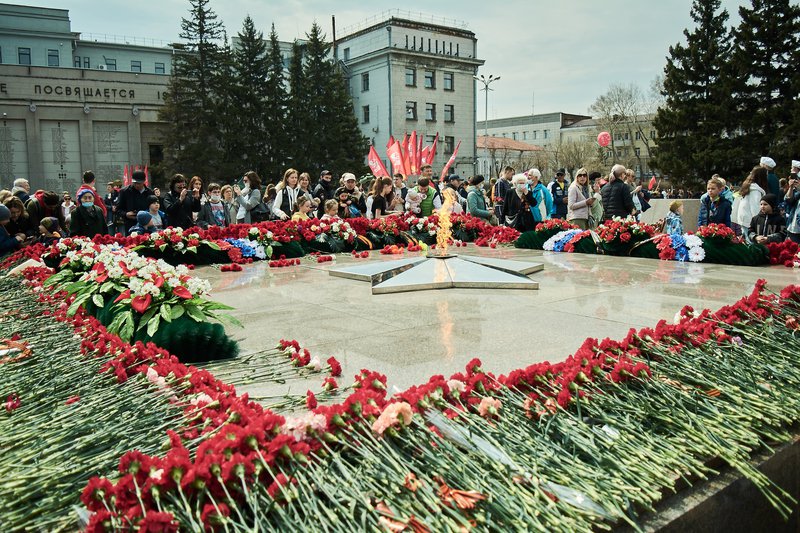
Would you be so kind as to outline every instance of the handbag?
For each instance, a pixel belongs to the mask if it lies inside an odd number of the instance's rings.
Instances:
[[[269,210],[263,201],[260,201],[250,212],[252,222],[262,222],[268,220],[270,214]]]

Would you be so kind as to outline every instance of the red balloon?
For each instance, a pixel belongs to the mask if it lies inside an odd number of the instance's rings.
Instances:
[[[604,131],[604,132],[599,133],[597,139],[598,144],[602,147],[605,147],[609,145],[611,141],[611,136],[608,132]]]

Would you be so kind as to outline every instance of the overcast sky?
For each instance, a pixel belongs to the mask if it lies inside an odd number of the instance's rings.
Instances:
[[[406,0],[401,5],[410,12],[463,21],[477,36],[479,57],[486,61],[479,73],[501,76],[501,80],[493,84],[489,102],[489,118],[552,112],[587,113],[589,105],[613,83],[635,83],[647,90],[653,77],[662,73],[669,46],[683,39],[683,30],[690,25],[691,0],[529,0],[437,2]],[[274,21],[280,40],[287,41],[304,36],[316,19],[330,39],[331,15],[335,15],[338,30],[399,6],[400,2],[384,0],[358,2],[348,0],[212,0],[210,5],[224,23],[230,36],[240,31],[244,17],[249,14],[265,35]],[[137,36],[174,41],[180,33],[180,19],[188,14],[188,0],[166,0],[139,2],[127,0],[48,0],[35,3],[22,0],[26,4],[69,9],[73,31]],[[723,0],[722,5],[728,10],[732,24],[738,23],[738,6],[750,1]],[[479,93],[478,118],[484,117],[483,93]],[[459,6],[456,11],[443,6]]]

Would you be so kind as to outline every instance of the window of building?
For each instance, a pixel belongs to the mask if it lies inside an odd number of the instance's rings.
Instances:
[[[142,64],[140,60],[132,60],[131,63],[131,69],[130,67],[131,72],[142,72]]]
[[[651,139],[655,139],[656,137],[656,130],[650,130],[650,137]]]
[[[2,49],[0,46],[0,64],[2,64]]]
[[[637,147],[636,149],[635,147],[635,154],[636,156],[640,156],[641,154],[641,149]]]
[[[425,143],[428,145],[432,145],[435,139],[435,135],[426,135],[425,138]]]
[[[158,74],[165,74],[165,65],[164,63],[156,62],[155,65],[155,73]]]
[[[527,131],[523,131],[523,140],[527,140]]]
[[[435,53],[438,54],[439,52],[439,43],[438,38],[435,42]]]
[[[47,49],[47,65],[52,67],[56,67],[60,66],[60,59],[58,50],[52,49]]]
[[[117,69],[116,59],[109,58],[105,58],[105,62],[107,70],[116,71]]]
[[[635,132],[635,140],[641,140],[642,136],[640,131],[636,131],[638,132]]]
[[[369,105],[365,105],[367,106],[362,106],[362,114],[363,116],[362,123],[367,124],[370,122],[370,109]]]
[[[615,136],[615,140],[620,141],[622,140],[622,135],[621,133],[617,133]]]
[[[450,154],[451,156],[454,151],[454,137],[450,136],[445,136],[444,139],[444,154],[449,156]]]
[[[425,88],[430,89],[435,89],[435,71],[429,70],[425,70],[424,77],[424,84]]]
[[[344,61],[348,61],[350,58],[350,48],[348,47],[349,48],[345,48],[344,47],[343,54]]]
[[[18,63],[21,65],[31,65],[31,49],[27,48],[20,47],[18,50]]]
[[[427,52],[431,53],[431,40],[432,39],[428,38],[427,47]]]
[[[445,91],[454,91],[454,73],[449,72],[445,72],[443,76],[443,87]]]
[[[452,55],[452,44],[454,43],[450,42],[449,44],[449,48],[448,55]]]
[[[507,132],[503,132],[502,135],[503,138],[507,138],[508,135]]]
[[[368,72],[366,73],[362,73],[361,76],[361,91],[364,92],[369,91],[369,74]]]
[[[81,68],[82,63],[82,59],[81,56],[74,56],[74,60],[73,65],[75,68]]]
[[[407,35],[405,35],[405,48],[408,49],[409,47],[409,36]]]
[[[625,132],[624,135],[624,140],[628,140],[630,139],[629,132]]]
[[[532,137],[535,141],[538,137],[538,130],[534,130],[533,133],[533,137]]]
[[[517,137],[518,137],[518,133],[517,132],[513,132],[512,135],[512,140],[518,140]]]
[[[83,68],[87,69],[90,68],[91,63],[90,58],[91,57],[84,57],[83,60]]]
[[[426,103],[426,121],[435,121],[436,119],[436,104],[434,103]]]
[[[408,86],[416,87],[416,72],[415,68],[411,67],[406,67],[405,72],[405,85]]]
[[[413,101],[406,101],[406,120],[417,120],[417,103]]]
[[[444,121],[447,122],[454,122],[454,105],[450,104],[445,104],[444,107]]]
[[[454,55],[459,56],[459,43],[456,43],[456,54]]]
[[[543,137],[544,139],[548,139],[549,137],[549,130],[543,130]]]

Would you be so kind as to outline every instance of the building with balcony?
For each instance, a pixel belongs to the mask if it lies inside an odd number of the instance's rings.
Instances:
[[[437,18],[424,19],[394,9],[350,28],[344,28],[334,41],[334,57],[340,61],[350,85],[350,91],[362,133],[371,140],[389,169],[385,147],[391,135],[401,139],[404,134],[414,131],[423,136],[425,144],[431,144],[437,132],[439,136],[437,155],[432,163],[436,174],[447,162],[460,140],[461,146],[450,172],[466,175],[475,174],[476,116],[475,112],[476,86],[473,77],[484,61],[478,58],[476,36],[461,23]]]

